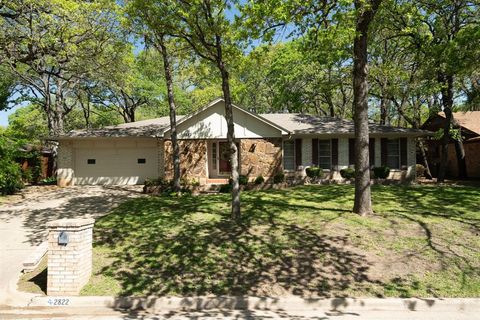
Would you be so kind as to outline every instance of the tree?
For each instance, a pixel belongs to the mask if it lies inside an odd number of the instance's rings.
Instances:
[[[116,54],[123,45],[114,31],[117,25],[115,4],[110,2],[79,2],[71,0],[45,0],[35,1],[13,0],[10,4],[15,16],[1,15],[0,32],[0,58],[18,80],[19,92],[27,99],[40,106],[46,114],[50,135],[58,135],[64,132],[65,116],[72,111],[75,105],[75,93],[79,88],[80,83],[95,70],[102,68],[115,60]]]
[[[480,34],[480,27],[478,23],[480,2],[476,1],[464,0],[443,0],[439,1],[429,0],[417,1],[419,2],[400,1],[391,15],[391,22],[399,34],[408,38],[416,49],[423,54],[429,74],[436,82],[446,120],[443,130],[442,143],[442,157],[438,177],[438,182],[444,182],[448,155],[449,142],[453,139],[456,149],[460,176],[466,176],[466,169],[461,134],[452,135],[452,127],[458,131],[460,127],[453,117],[453,109],[455,98],[455,94],[459,92],[459,86],[462,82],[458,77],[468,77],[473,74],[477,68],[480,52],[478,45]]]
[[[352,39],[353,45],[353,108],[355,128],[355,147],[356,161],[355,198],[353,211],[361,215],[365,215],[372,212],[371,203],[369,158],[368,107],[368,83],[367,79],[368,45],[368,36],[369,28],[382,1],[378,0],[330,1],[307,1],[285,0],[281,2],[275,1],[265,1],[260,4],[252,4],[244,6],[244,11],[251,31],[254,35],[272,38],[275,29],[279,27],[285,27],[297,26],[292,33],[303,34],[310,34],[313,41],[316,39],[315,35],[320,34],[322,30],[339,32],[340,39]],[[264,27],[260,32],[256,26],[263,23]],[[355,30],[353,36],[351,31]]]
[[[225,104],[225,116],[227,123],[227,140],[229,145],[230,161],[232,172],[232,218],[240,219],[240,195],[238,165],[238,152],[235,140],[233,116],[232,97],[230,86],[230,77],[228,61],[228,57],[238,50],[238,43],[234,36],[234,29],[231,21],[226,18],[225,12],[234,6],[233,1],[210,0],[187,1],[151,1],[141,7],[143,17],[148,16],[150,23],[144,23],[156,37],[157,42],[160,35],[167,35],[184,41],[196,55],[216,66],[222,80],[222,91]],[[152,16],[148,15],[153,12]]]
[[[365,215],[372,212],[371,202],[370,179],[369,148],[368,93],[368,83],[367,79],[368,73],[368,37],[369,27],[372,22],[382,0],[373,0],[366,2],[359,0],[355,0],[354,3],[356,11],[356,22],[355,26],[356,34],[354,41],[353,74],[353,99],[355,134],[355,167],[356,171],[355,188],[355,195],[353,211],[361,215]]]

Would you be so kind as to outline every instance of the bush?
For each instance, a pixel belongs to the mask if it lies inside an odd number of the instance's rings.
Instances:
[[[246,185],[248,184],[248,180],[249,180],[247,176],[243,175],[240,175],[239,178],[239,185]]]
[[[232,190],[232,184],[228,183],[230,184],[224,184],[220,186],[219,191],[221,193],[230,193]]]
[[[349,179],[355,178],[355,169],[351,168],[348,168],[340,170],[340,174],[342,178]]]
[[[57,183],[57,178],[55,177],[50,177],[43,179],[38,182],[41,185],[56,185]]]
[[[391,169],[387,166],[380,166],[382,167],[377,167],[373,168],[374,176],[376,178],[385,179],[389,176],[390,170]]]
[[[315,166],[310,167],[306,168],[306,175],[310,178],[322,178],[323,176],[323,169]]]
[[[164,178],[147,178],[144,183],[144,184],[146,187],[159,186],[166,186],[174,184]]]
[[[423,165],[419,164],[416,164],[416,176],[417,178],[424,177],[424,176],[426,169]]]
[[[18,191],[24,187],[22,180],[22,171],[20,165],[9,159],[5,158],[0,160],[0,193],[4,195],[12,194]]]
[[[285,174],[282,172],[280,172],[275,175],[274,174],[273,181],[275,184],[279,183],[283,183],[285,180]]]
[[[265,180],[263,176],[257,176],[254,182],[255,185],[260,185],[260,184],[264,183]]]

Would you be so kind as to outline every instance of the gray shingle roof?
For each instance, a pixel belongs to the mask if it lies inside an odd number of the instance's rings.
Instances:
[[[335,134],[354,135],[354,125],[353,121],[329,117],[319,117],[305,114],[293,113],[272,113],[270,114],[261,114],[257,115],[269,122],[286,130],[291,134]],[[169,129],[169,117],[162,117],[160,118],[152,119],[121,124],[93,130],[74,130],[69,132],[60,138],[117,137],[163,137],[163,133]],[[419,136],[429,134],[429,132],[424,130],[388,126],[371,123],[369,127],[371,134],[392,134],[415,135]],[[177,118],[179,124],[185,116],[179,115]]]
[[[162,137],[164,131],[169,128],[170,121],[168,116],[158,118],[139,121],[129,123],[125,123],[113,126],[108,126],[101,129],[83,130],[73,130],[65,134],[63,137],[80,137],[78,138],[87,137]],[[179,115],[177,118],[177,122],[185,116]]]
[[[349,120],[327,117],[319,117],[305,114],[293,113],[273,113],[271,114],[260,114],[260,116],[272,122],[276,123],[294,134],[354,134],[354,122]],[[423,130],[408,128],[402,128],[370,123],[369,127],[370,133],[377,134],[390,134],[394,133],[401,134],[425,134],[429,132]]]

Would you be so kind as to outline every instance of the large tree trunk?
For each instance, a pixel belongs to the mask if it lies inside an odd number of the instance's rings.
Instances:
[[[453,97],[453,76],[440,73],[438,76],[438,80],[442,87],[441,91],[442,95],[442,102],[443,110],[445,114],[445,119],[444,130],[442,140],[442,150],[441,159],[437,181],[438,182],[444,182],[446,174],[446,170],[448,161],[448,150],[451,137],[450,136],[450,128],[452,123],[453,113],[452,115]]]
[[[467,169],[465,156],[465,152],[462,139],[461,132],[461,128],[462,127],[458,126],[459,133],[457,138],[454,143],[455,147],[457,162],[459,178],[462,179],[466,179],[468,178],[467,173]],[[453,120],[455,122],[456,122],[454,118]]]
[[[176,106],[174,96],[173,83],[173,79],[170,64],[170,58],[166,47],[164,41],[164,37],[165,36],[161,35],[157,37],[158,43],[158,47],[163,59],[164,70],[166,83],[168,100],[169,106],[169,112],[171,132],[171,139],[173,151],[172,156],[174,175],[174,191],[178,193],[181,191],[180,178],[180,153],[179,144],[177,139],[176,116]]]
[[[383,93],[381,98],[380,105],[380,123],[381,125],[385,125],[387,124],[388,116],[388,100]]]
[[[232,181],[232,198],[231,215],[234,220],[239,220],[241,216],[240,199],[239,174],[238,167],[238,149],[235,142],[233,111],[229,81],[229,74],[224,63],[222,56],[222,51],[220,37],[217,35],[217,63],[222,79],[222,90],[225,102],[225,116],[227,124],[227,139],[229,146]]]
[[[424,141],[418,141],[418,145],[420,150],[421,155],[423,164],[425,168],[425,172],[424,174],[426,178],[430,180],[432,179],[432,175],[429,166],[428,159],[426,153],[425,146],[423,142]]]
[[[370,180],[369,145],[368,106],[368,83],[367,79],[368,69],[367,62],[368,30],[370,23],[373,19],[376,11],[382,0],[373,0],[370,7],[366,9],[364,1],[359,0],[355,0],[355,7],[357,11],[356,29],[357,33],[354,42],[353,90],[354,98],[353,102],[355,133],[355,166],[356,172],[355,187],[354,212],[363,216],[372,213],[371,199]]]

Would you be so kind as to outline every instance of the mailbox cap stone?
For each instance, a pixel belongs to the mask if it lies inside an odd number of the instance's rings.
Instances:
[[[48,228],[67,227],[73,228],[77,227],[81,227],[94,224],[95,220],[92,218],[79,218],[75,219],[61,219],[48,222],[47,225]]]

